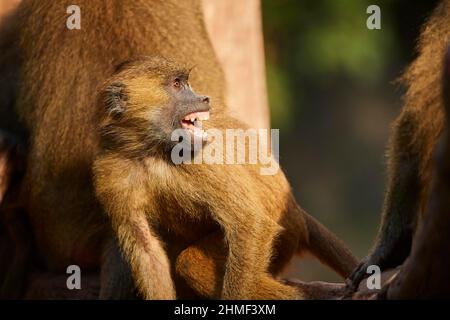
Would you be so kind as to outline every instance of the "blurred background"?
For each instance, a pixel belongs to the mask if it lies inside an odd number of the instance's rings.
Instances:
[[[429,0],[415,1],[400,0],[386,1],[347,0],[340,1],[331,0],[262,0],[262,10],[269,102],[271,113],[271,127],[280,129],[280,161],[291,183],[297,199],[302,207],[322,222],[344,240],[359,258],[363,258],[371,246],[379,225],[386,174],[386,159],[385,154],[391,123],[399,112],[402,102],[402,88],[393,83],[415,56],[415,46],[420,27],[437,3]],[[319,280],[338,281],[338,276],[308,257],[293,264],[286,275],[300,277],[304,280]],[[366,28],[366,8],[373,3],[381,7],[382,30],[370,30]]]

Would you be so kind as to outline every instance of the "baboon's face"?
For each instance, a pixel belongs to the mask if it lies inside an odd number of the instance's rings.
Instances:
[[[192,89],[188,80],[188,73],[182,69],[170,64],[146,72],[145,67],[134,66],[130,70],[125,69],[121,72],[125,77],[120,80],[120,73],[116,78],[120,81],[115,81],[107,87],[105,103],[110,114],[110,125],[117,125],[124,129],[128,127],[129,133],[133,132],[133,137],[140,139],[147,139],[146,143],[153,144],[173,143],[171,140],[172,132],[177,129],[184,129],[193,143],[194,139],[203,139],[206,135],[202,127],[202,122],[209,119],[210,104],[209,97],[196,94]]]
[[[165,108],[169,113],[172,113],[172,117],[171,121],[172,125],[172,129],[176,129],[181,128],[185,130],[194,138],[194,137],[203,139],[205,135],[203,128],[202,121],[205,121],[209,119],[210,104],[209,97],[197,95],[192,89],[188,81],[188,76],[185,74],[180,74],[168,78],[165,84],[161,86],[167,93],[169,98],[168,99]]]

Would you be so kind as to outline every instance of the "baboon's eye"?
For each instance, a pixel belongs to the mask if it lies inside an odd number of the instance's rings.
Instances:
[[[178,89],[181,88],[181,80],[178,78],[176,78],[173,82],[173,87]]]

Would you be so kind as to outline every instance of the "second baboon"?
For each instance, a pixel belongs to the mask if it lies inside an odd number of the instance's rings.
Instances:
[[[367,267],[371,265],[378,265],[382,270],[402,264],[410,252],[413,237],[424,214],[428,203],[432,176],[433,155],[436,144],[442,132],[444,123],[444,109],[442,95],[442,74],[445,51],[450,42],[450,0],[445,0],[436,8],[428,21],[424,26],[418,43],[419,55],[409,68],[401,80],[407,87],[404,107],[395,122],[388,152],[389,159],[388,168],[388,180],[381,224],[375,244],[369,254],[354,272],[350,279],[351,286],[353,290],[367,274]]]

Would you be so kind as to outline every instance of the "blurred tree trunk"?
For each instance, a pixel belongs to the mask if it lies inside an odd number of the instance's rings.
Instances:
[[[253,128],[269,128],[269,114],[266,85],[264,50],[260,1],[256,0],[202,0],[206,25],[214,48],[225,73],[227,84],[227,103],[233,114]]]

